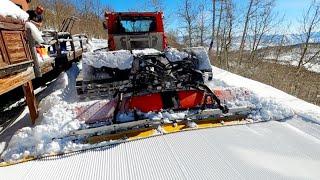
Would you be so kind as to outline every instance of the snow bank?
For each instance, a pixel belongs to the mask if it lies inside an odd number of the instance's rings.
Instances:
[[[34,24],[30,22],[26,22],[25,25],[26,29],[30,29],[31,31],[31,32],[33,39],[39,43],[43,43],[44,41],[42,37],[42,33]]]
[[[83,61],[82,59],[83,67],[86,65],[91,66],[97,68],[105,67],[116,68],[123,70],[126,69],[130,69],[132,66],[133,59],[133,55],[127,50],[121,50],[117,51],[113,51],[105,52],[100,51],[96,52],[88,52],[83,54]]]
[[[36,156],[42,154],[49,154],[55,152],[66,151],[70,146],[74,148],[79,146],[67,140],[56,140],[52,141],[52,139],[68,134],[72,130],[80,129],[81,122],[75,119],[75,113],[72,111],[79,103],[72,103],[76,101],[75,79],[79,71],[76,65],[74,63],[72,67],[68,72],[60,74],[60,75],[54,83],[48,87],[47,91],[54,91],[52,93],[41,101],[39,105],[40,111],[40,116],[38,120],[38,125],[32,128],[28,127],[22,128],[13,136],[6,149],[1,156],[1,158],[7,161],[19,159],[28,156]]]
[[[261,119],[265,120],[274,119],[281,119],[292,116],[293,113],[318,123],[320,123],[320,107],[306,102],[297,98],[277,89],[259,82],[242,77],[218,68],[213,66],[213,81],[207,83],[212,87],[242,87],[250,90],[253,94],[249,100],[241,101],[240,99],[238,103],[248,102],[255,105],[256,107],[261,109],[255,117],[261,116]]]
[[[0,15],[4,17],[10,17],[21,20],[25,21],[28,20],[29,16],[28,14],[12,2],[9,0],[1,0],[0,11]]]

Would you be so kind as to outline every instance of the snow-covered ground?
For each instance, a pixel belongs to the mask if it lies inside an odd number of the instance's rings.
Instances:
[[[320,123],[320,107],[309,103],[297,98],[277,89],[259,82],[245,78],[241,76],[234,74],[218,68],[213,66],[213,74],[214,81],[210,84],[213,88],[214,86],[231,87],[243,87],[249,90],[254,94],[253,97],[256,98],[253,102],[256,105],[262,108],[262,110],[271,116],[287,116],[293,113],[300,116],[304,117],[315,122]]]
[[[271,121],[260,123],[181,132],[126,143],[60,156],[49,157],[12,166],[0,168],[0,179],[30,179],[34,180],[53,179],[62,179],[75,180],[84,179],[107,180],[120,180],[127,179],[138,180],[161,179],[217,179],[221,180],[240,179],[263,179],[282,180],[286,179],[313,180],[318,180],[320,176],[319,168],[320,164],[320,140],[310,135],[308,131],[304,133],[296,129],[290,124],[292,120],[284,122]],[[320,127],[313,124],[312,128],[319,131]],[[304,121],[295,120],[305,125]]]
[[[298,48],[294,48],[294,49],[287,52],[284,52],[279,55],[277,63],[283,64],[285,65],[298,66],[300,57],[299,53],[300,53]],[[312,61],[308,62],[303,65],[307,70],[312,71],[318,73],[320,73],[320,59],[317,57],[315,57]],[[313,49],[311,53],[310,51],[309,54],[307,54],[305,59],[311,58],[315,54],[317,53],[318,49]],[[271,53],[263,59],[268,60],[274,60],[276,59],[276,55],[272,53]]]
[[[55,83],[48,87],[53,92],[42,100],[39,105],[40,109],[40,116],[37,124],[33,127],[26,127],[17,131],[10,141],[7,147],[1,155],[1,159],[8,161],[20,159],[24,157],[66,152],[89,148],[96,145],[82,144],[78,143],[66,138],[59,138],[67,135],[72,131],[84,126],[85,123],[76,118],[76,111],[79,107],[95,103],[97,101],[79,102],[76,94],[75,83],[76,78],[79,72],[79,67],[75,64],[66,72],[60,74]],[[285,93],[272,87],[231,73],[215,67],[213,67],[213,80],[207,83],[211,88],[218,89],[227,89],[232,90],[236,98],[226,103],[230,106],[240,106],[247,105],[255,108],[257,110],[252,113],[251,118],[256,121],[281,120],[297,115],[320,124],[320,107],[308,103]],[[151,114],[151,116],[157,117],[157,115]],[[180,114],[174,115],[179,118]],[[3,144],[0,139],[0,145]]]

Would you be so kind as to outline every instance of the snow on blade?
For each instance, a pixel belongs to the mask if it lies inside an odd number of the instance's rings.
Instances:
[[[88,65],[97,68],[106,67],[113,68],[117,68],[122,70],[126,69],[130,69],[132,66],[133,59],[133,55],[127,50],[121,50],[117,51],[113,51],[105,52],[100,51],[96,52],[88,52],[83,54],[83,62],[82,60],[83,65]]]
[[[104,49],[108,48],[108,40],[104,39],[98,39],[92,38],[89,42],[88,47],[89,45],[88,49],[91,53],[92,52],[96,50]]]
[[[165,55],[168,59],[169,61],[174,62],[178,61],[182,61],[183,59],[188,57],[188,53],[181,51],[176,50],[178,49],[172,48],[168,48],[166,49],[165,50]]]
[[[206,49],[203,47],[193,47],[189,49],[187,49],[187,51],[191,51],[191,53],[193,53],[199,60],[198,69],[201,70],[207,71],[211,71],[212,68],[211,67],[210,59],[209,59]]]
[[[165,55],[168,59],[169,61],[174,62],[179,61],[183,61],[183,59],[188,57],[191,54],[195,55],[198,59],[199,60],[198,65],[198,70],[211,71],[211,67],[210,60],[204,47],[191,47],[193,48],[189,48],[183,49],[186,51],[178,51],[177,49],[173,48],[167,48],[165,51]]]
[[[24,21],[28,20],[29,16],[28,14],[12,2],[9,0],[1,0],[0,11],[0,15],[4,17],[11,17],[15,19],[18,19]]]
[[[155,49],[151,48],[145,48],[147,49],[137,50],[132,50],[132,54],[136,56],[143,55],[156,55],[161,53],[161,52]]]

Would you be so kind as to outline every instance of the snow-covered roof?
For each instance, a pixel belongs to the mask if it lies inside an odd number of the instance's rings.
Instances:
[[[7,167],[0,168],[1,179],[79,179],[99,179],[103,180],[110,179],[204,179],[320,179],[320,173],[319,169],[320,163],[320,142],[317,138],[295,129],[293,124],[286,122],[279,122],[272,121],[264,123],[208,129],[184,132],[150,138],[93,150],[38,160]]]
[[[28,19],[29,15],[24,11],[12,2],[9,0],[1,0],[0,11],[0,16],[6,17],[10,17],[21,20],[26,21]]]

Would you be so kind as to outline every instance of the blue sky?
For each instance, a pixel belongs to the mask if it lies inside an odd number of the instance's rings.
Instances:
[[[302,15],[305,9],[307,9],[309,5],[312,0],[276,0],[276,6],[275,11],[279,13],[281,17],[285,14],[285,19],[288,24],[291,23],[292,27],[291,26],[292,32],[297,31],[297,21]],[[148,8],[144,5],[149,0],[101,0],[102,2],[107,4],[111,6],[116,11],[145,10],[153,10]],[[165,7],[165,15],[170,23],[167,28],[174,28],[179,23],[176,17],[176,11],[179,7],[181,0],[163,0]],[[245,6],[244,0],[235,0],[238,7]],[[211,0],[207,0],[210,7],[211,7]],[[199,0],[193,0],[196,2]]]
[[[299,20],[303,14],[308,8],[312,0],[277,0],[277,4],[275,10],[281,14],[285,14],[285,18],[288,22],[289,23],[291,22],[293,30],[297,25]]]

